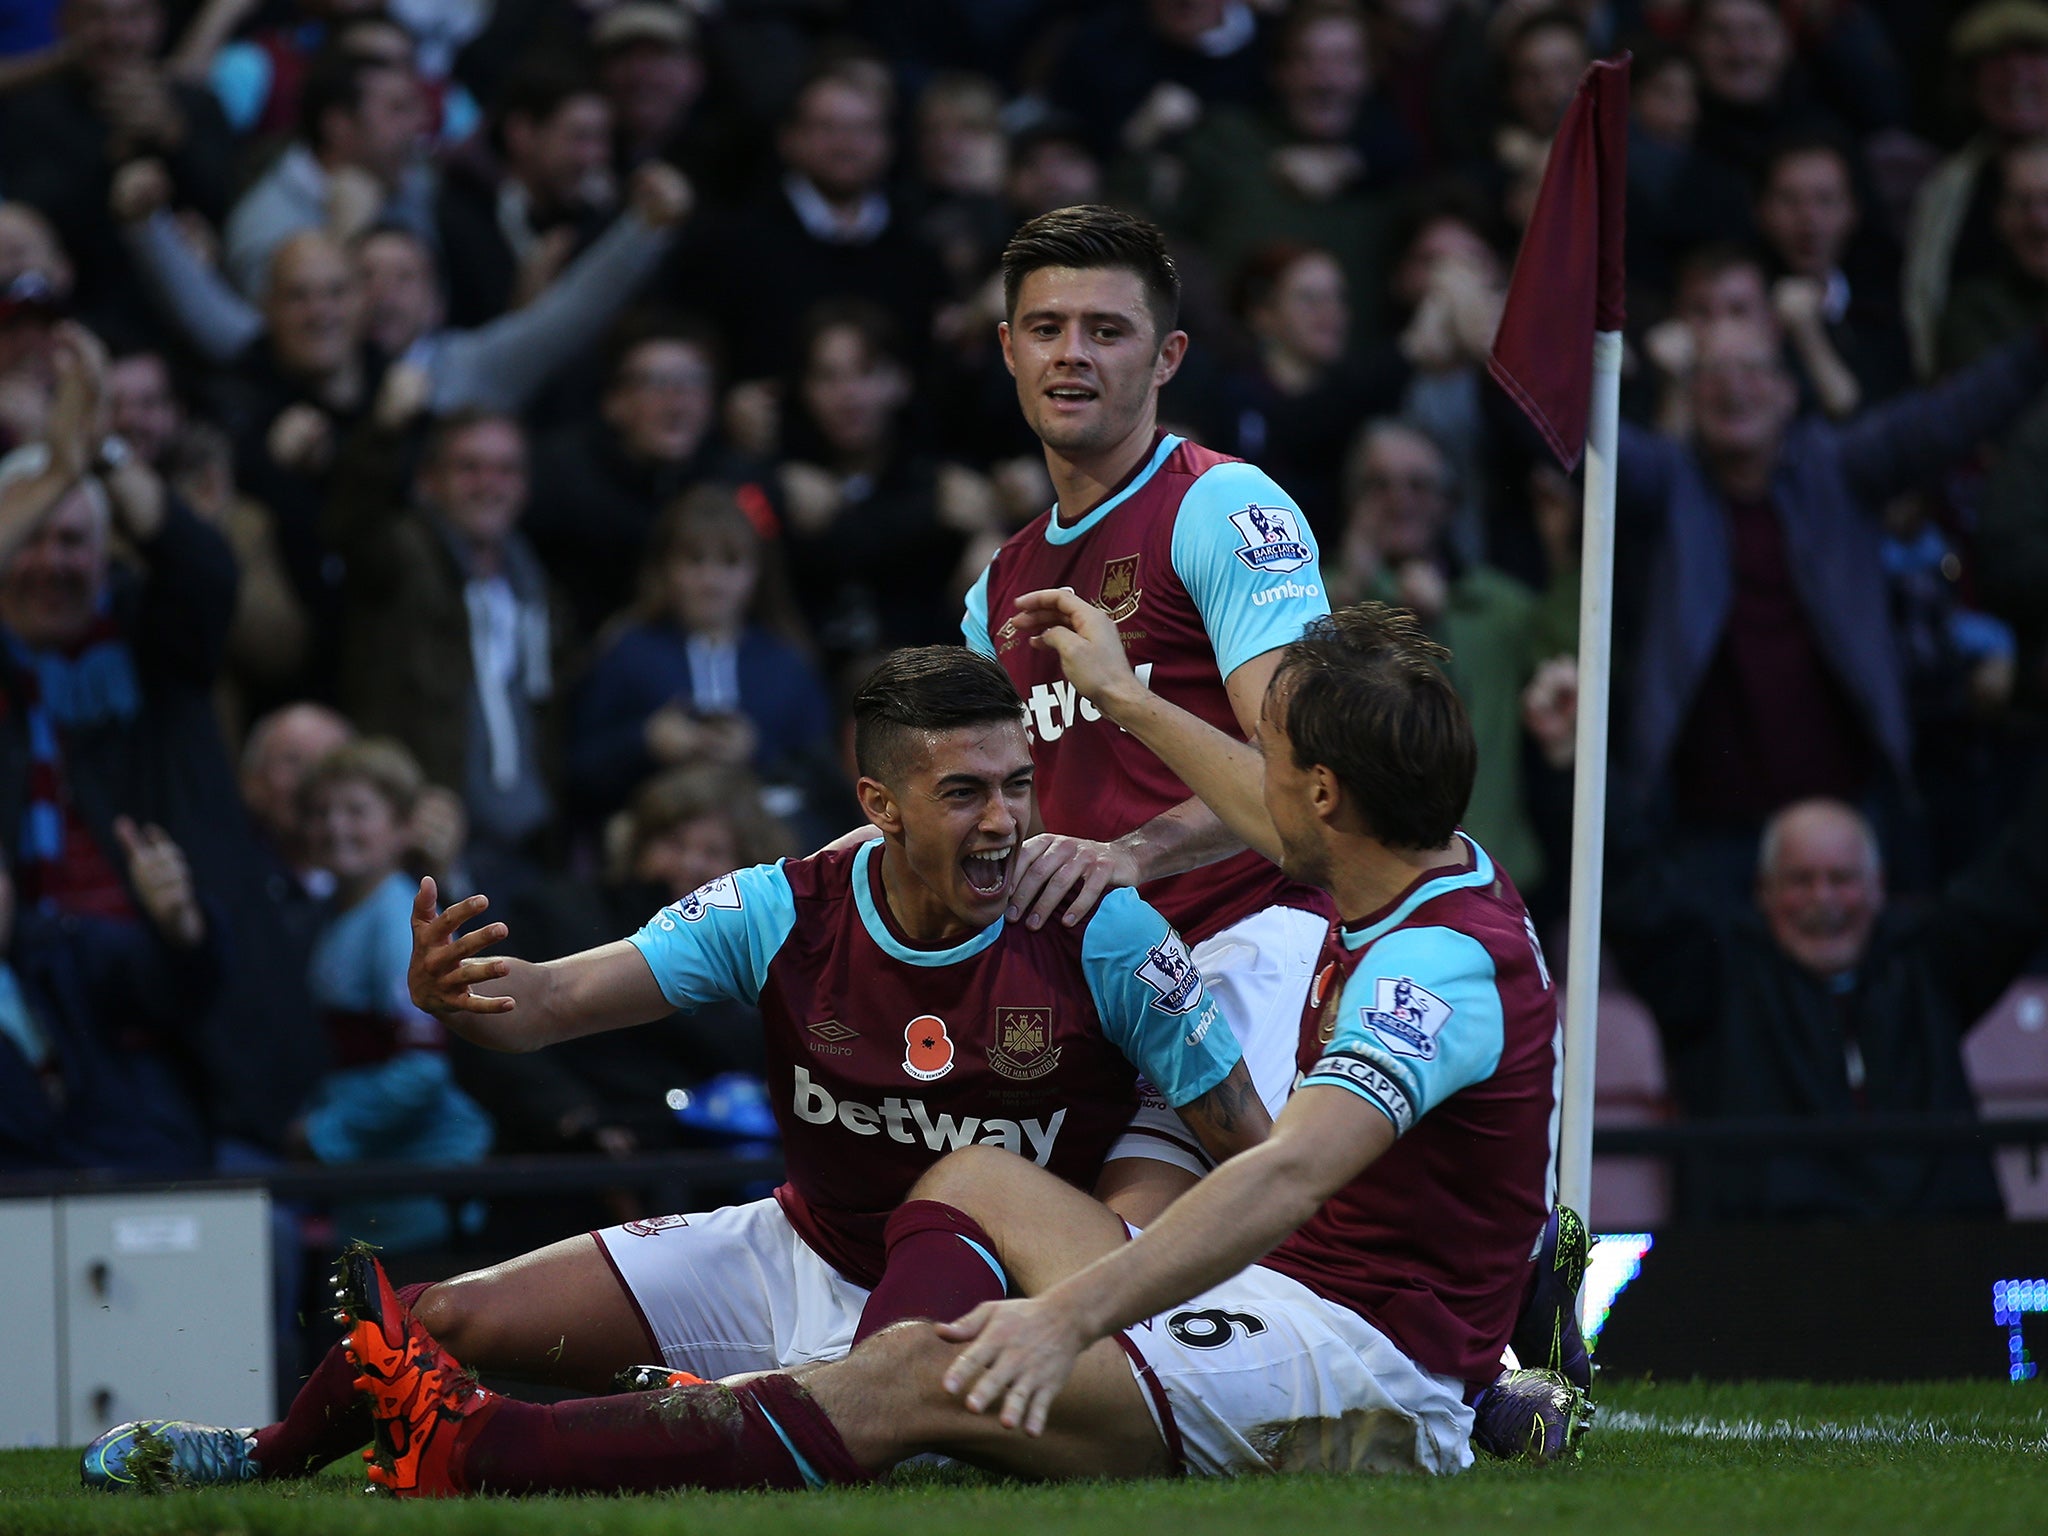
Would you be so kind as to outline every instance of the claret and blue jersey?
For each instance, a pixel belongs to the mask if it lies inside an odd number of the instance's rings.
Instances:
[[[849,1278],[872,1287],[882,1270],[882,1225],[925,1169],[947,1152],[972,1143],[1004,1147],[1087,1189],[1135,1110],[1138,1071],[1179,1107],[1219,1084],[1241,1058],[1238,1042],[1170,924],[1133,891],[1113,890],[1084,925],[1032,929],[1000,921],[949,948],[919,947],[898,930],[882,893],[880,843],[752,868],[721,877],[662,910],[633,939],[670,1003],[679,1008],[726,997],[758,1005],[767,1031],[771,1099],[784,1136],[788,1181],[776,1196],[803,1239]]]
[[[1458,834],[1470,864],[1426,870],[1387,908],[1332,931],[1302,1023],[1299,1088],[1334,1087],[1362,1099],[1392,1124],[1398,1139],[1264,1263],[1368,1318],[1424,1367],[1474,1383],[1491,1381],[1519,1309],[1530,1253],[1551,1205],[1561,1034],[1556,993],[1537,935],[1513,883],[1478,844]]]
[[[1313,536],[1291,498],[1258,468],[1163,433],[1127,481],[1079,521],[1063,525],[1049,510],[1010,538],[969,592],[962,633],[968,646],[1001,662],[1027,705],[1041,818],[1048,830],[1079,837],[1113,840],[1189,797],[1187,787],[1154,754],[1109,722],[1065,680],[1055,653],[1027,644],[1008,621],[1018,597],[1033,590],[1067,587],[1098,605],[1116,622],[1129,659],[1154,693],[1233,736],[1243,736],[1224,684],[1236,668],[1299,637],[1310,620],[1329,612]],[[1145,893],[1191,940],[1199,941],[1264,908],[1281,904],[1326,914],[1322,893],[1292,883],[1265,859],[1250,851],[1146,886]]]

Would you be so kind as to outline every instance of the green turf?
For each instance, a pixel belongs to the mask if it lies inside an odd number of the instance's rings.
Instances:
[[[711,1495],[400,1504],[366,1498],[338,1469],[311,1483],[280,1490],[203,1491],[150,1498],[88,1494],[77,1489],[74,1452],[0,1452],[0,1536],[52,1532],[321,1536],[325,1533],[428,1533],[432,1536],[610,1536],[614,1533],[905,1536],[941,1531],[1042,1536],[1133,1536],[1170,1528],[1174,1536],[1261,1532],[1370,1536],[1411,1531],[1437,1536],[1636,1532],[1737,1536],[1773,1531],[1860,1536],[1901,1530],[1985,1535],[2048,1531],[2048,1386],[1975,1383],[1848,1387],[1777,1384],[1726,1386],[1603,1383],[1598,1395],[1606,1421],[1577,1465],[1542,1470],[1485,1463],[1460,1478],[1308,1478],[1041,1487],[995,1483],[969,1474],[925,1474],[886,1489],[807,1495]]]

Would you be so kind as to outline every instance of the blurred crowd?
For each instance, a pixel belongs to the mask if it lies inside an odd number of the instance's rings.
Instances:
[[[1169,429],[1261,464],[1296,498],[1319,539],[1329,599],[1401,602],[1447,644],[1482,747],[1470,825],[1552,924],[1563,907],[1574,717],[1580,499],[1484,368],[1549,142],[1589,59],[1634,50],[1614,730],[1615,878],[1670,877],[1709,914],[1766,923],[1769,953],[1839,997],[1885,902],[1940,894],[1988,858],[2013,859],[2005,926],[1939,1020],[1896,1009],[1938,1059],[2048,931],[2023,804],[2048,658],[2048,0],[1115,0],[1111,0],[14,0],[0,23],[0,1170],[95,1166],[151,1174],[317,1160],[663,1148],[711,1134],[675,1106],[759,1066],[755,1032],[716,1011],[530,1058],[484,1057],[410,1008],[403,978],[416,876],[490,895],[518,953],[542,959],[617,937],[717,872],[817,846],[855,821],[841,704],[891,647],[958,639],[961,596],[996,546],[1052,500],[998,349],[1001,246],[1026,218],[1096,200],[1147,212],[1173,239],[1193,346],[1161,409]],[[1969,1108],[1968,1084],[1911,1052],[1843,1054],[1844,1010],[1814,1004],[1816,1090],[1760,1109]],[[1680,1099],[1711,1115],[1770,1053],[1702,1055],[1701,983],[1662,1011]],[[1847,810],[1867,890],[1818,885],[1781,813],[1820,800]],[[408,1201],[335,1217],[404,1244],[442,1242],[474,1212]],[[1618,944],[1628,978],[1653,998],[1668,944]],[[1861,924],[1859,944],[1804,960],[1799,945]],[[1646,896],[1620,939],[1657,932]]]

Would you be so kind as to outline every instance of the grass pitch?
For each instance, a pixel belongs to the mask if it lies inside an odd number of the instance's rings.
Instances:
[[[202,1533],[206,1536],[394,1536],[679,1536],[920,1536],[921,1531],[1029,1532],[1031,1536],[1129,1536],[1169,1529],[1177,1536],[1256,1532],[1378,1536],[1411,1531],[1436,1536],[1602,1535],[1611,1531],[1737,1536],[1776,1531],[1872,1536],[1879,1532],[2038,1533],[2048,1528],[2048,1387],[1983,1382],[1886,1386],[1600,1384],[1601,1423],[1577,1465],[1539,1470],[1484,1462],[1459,1479],[1321,1477],[1048,1486],[1010,1484],[965,1473],[912,1475],[887,1488],[818,1494],[571,1498],[396,1504],[363,1496],[360,1478],[336,1468],[314,1481],[278,1490],[210,1490],[148,1498],[87,1494],[77,1487],[75,1452],[0,1452],[0,1536],[46,1533]]]

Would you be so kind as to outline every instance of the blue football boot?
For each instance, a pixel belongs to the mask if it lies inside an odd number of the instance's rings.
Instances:
[[[81,1480],[85,1488],[150,1493],[185,1487],[224,1485],[252,1480],[260,1476],[260,1467],[253,1457],[254,1430],[206,1426],[183,1421],[131,1421],[106,1430],[88,1445],[82,1457]]]
[[[1494,1457],[1543,1464],[1579,1456],[1579,1437],[1591,1426],[1594,1409],[1583,1391],[1555,1370],[1520,1369],[1505,1372],[1475,1400],[1472,1439],[1475,1445]]]

